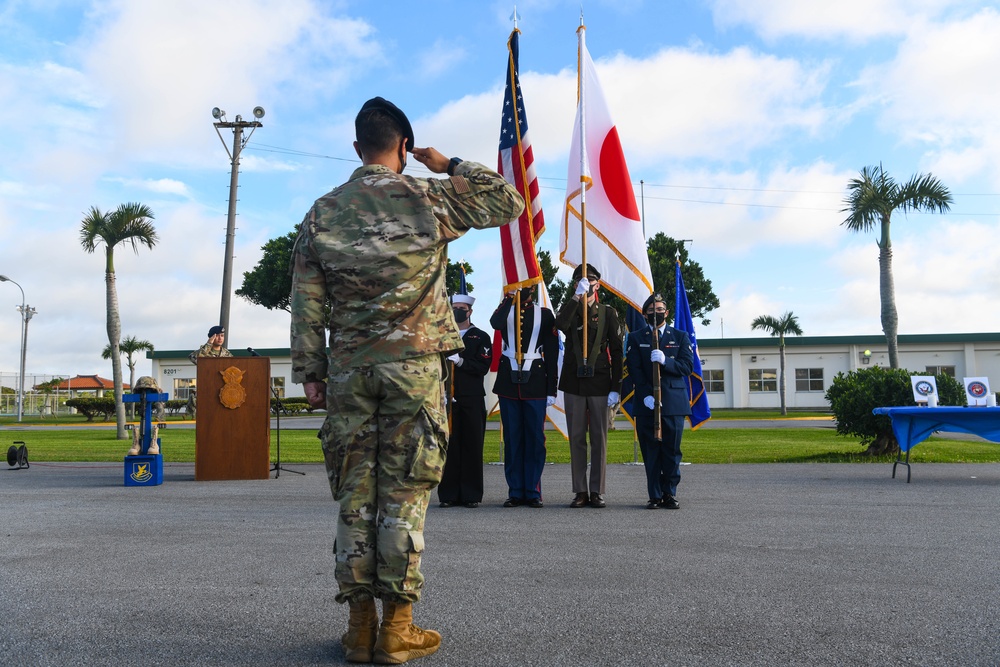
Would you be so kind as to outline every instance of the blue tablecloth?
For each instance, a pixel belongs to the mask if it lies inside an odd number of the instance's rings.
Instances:
[[[872,409],[875,415],[888,415],[891,419],[893,430],[902,452],[906,452],[927,438],[936,431],[947,431],[971,433],[992,441],[1000,442],[1000,408],[974,407],[883,407]]]

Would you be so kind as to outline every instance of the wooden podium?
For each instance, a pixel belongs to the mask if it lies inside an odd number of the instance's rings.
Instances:
[[[232,357],[228,358],[200,357],[197,364],[197,404],[195,459],[195,479],[199,481],[268,479],[270,468],[270,360],[266,357]]]

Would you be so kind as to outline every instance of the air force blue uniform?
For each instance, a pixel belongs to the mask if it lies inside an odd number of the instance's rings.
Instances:
[[[625,354],[628,372],[634,383],[633,413],[646,473],[649,499],[661,499],[668,495],[674,497],[680,477],[681,451],[680,447],[684,421],[684,417],[691,414],[687,387],[688,377],[692,371],[693,357],[692,345],[686,332],[664,325],[657,345],[666,358],[660,369],[662,441],[654,440],[654,412],[644,405],[644,398],[653,395],[654,377],[650,355],[653,349],[653,329],[648,325],[628,335]]]

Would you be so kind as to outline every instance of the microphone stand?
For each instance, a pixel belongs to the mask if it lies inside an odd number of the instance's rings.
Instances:
[[[280,412],[286,410],[274,387],[271,385],[271,391],[277,404],[276,417],[276,460],[274,465],[270,470],[275,472],[275,480],[279,477],[282,470],[292,473],[305,476],[304,472],[297,471],[283,467],[280,462]]]
[[[279,477],[282,470],[292,473],[305,476],[304,472],[297,471],[286,468],[281,465],[280,452],[280,413],[285,410],[284,406],[273,385],[269,379],[269,385],[277,407],[275,411],[276,419],[276,460],[270,471],[275,472],[275,480]],[[247,349],[251,356],[257,357],[262,356],[249,346]]]

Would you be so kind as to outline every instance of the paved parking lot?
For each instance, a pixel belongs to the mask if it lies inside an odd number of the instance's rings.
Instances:
[[[683,467],[679,511],[645,510],[643,468],[616,464],[608,470],[608,509],[570,509],[569,468],[550,464],[543,475],[544,509],[501,509],[505,491],[502,466],[486,466],[487,499],[480,509],[432,507],[427,524],[426,589],[415,619],[444,634],[440,652],[413,664],[430,666],[630,665],[1000,665],[1000,465],[919,464],[911,484],[891,478],[888,465],[782,464],[778,465],[696,465]],[[124,487],[121,464],[32,464],[30,470],[0,471],[0,505],[4,517],[0,537],[0,665],[342,665],[339,637],[346,624],[346,608],[334,603],[331,549],[334,506],[320,465],[287,466],[308,474],[244,482],[194,482],[192,464],[168,465],[162,487]]]

